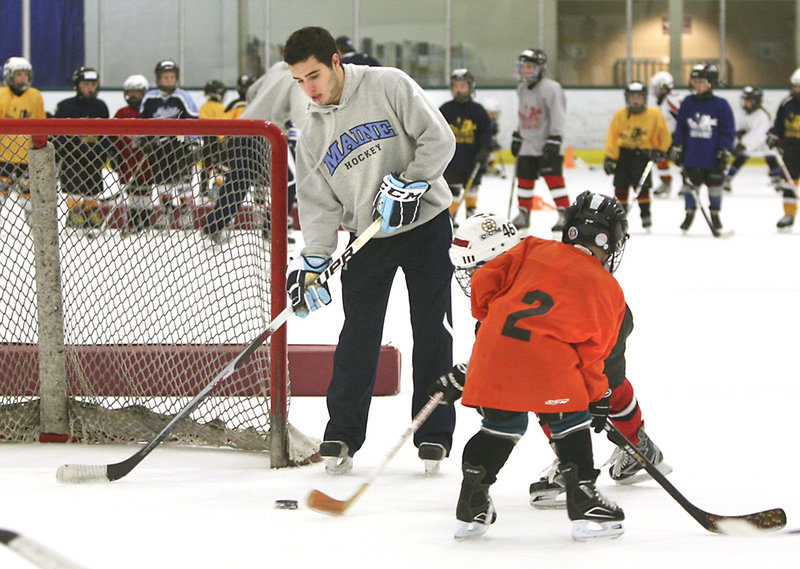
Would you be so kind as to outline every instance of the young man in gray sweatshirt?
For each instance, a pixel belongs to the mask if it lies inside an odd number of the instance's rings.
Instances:
[[[302,317],[332,301],[327,285],[309,284],[315,275],[325,270],[337,245],[340,225],[355,238],[379,216],[383,217],[381,231],[348,261],[342,276],[342,294],[345,319],[335,354],[333,375],[327,394],[329,418],[321,448],[327,471],[336,474],[352,469],[352,457],[365,441],[368,412],[376,375],[382,333],[390,290],[398,267],[403,270],[408,290],[414,345],[412,358],[414,390],[411,415],[416,414],[428,400],[427,387],[452,366],[451,264],[447,254],[453,234],[447,209],[453,197],[442,175],[455,150],[455,136],[437,108],[429,102],[420,86],[399,69],[342,64],[333,37],[324,28],[308,27],[295,31],[285,43],[284,58],[297,82],[311,100],[309,117],[300,133],[297,148],[297,187],[298,207],[305,246],[299,258],[290,263],[286,286],[295,313]],[[451,448],[455,416],[452,406],[439,406],[413,436],[429,475],[434,473]]]

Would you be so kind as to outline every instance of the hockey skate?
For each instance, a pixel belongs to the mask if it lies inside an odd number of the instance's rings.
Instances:
[[[652,479],[651,477],[635,459],[618,447],[606,463],[611,465],[609,469],[610,476],[618,485],[629,485]],[[672,472],[672,467],[663,462],[663,454],[647,435],[642,425],[637,434],[640,441],[634,447],[649,460],[662,474],[666,475]]]
[[[563,477],[558,469],[560,460],[556,459],[549,468],[544,471],[542,476],[539,481],[532,483],[529,488],[530,500],[530,505],[537,509],[564,509],[566,506],[566,487]]]
[[[326,472],[333,475],[339,475],[344,474],[352,470],[353,462],[352,458],[349,454],[349,448],[347,444],[341,441],[323,441],[320,445],[320,455],[324,461]]]
[[[696,210],[694,209],[685,209],[685,216],[684,220],[680,226],[680,229],[685,232],[688,231],[691,226],[695,216]]]
[[[652,219],[650,215],[646,215],[648,216],[642,216],[641,221],[643,229],[648,233],[652,232],[651,231],[652,225]]]
[[[565,219],[565,215],[566,209],[562,207],[558,207],[557,210],[558,215],[558,219],[554,226],[550,230],[555,233],[559,233],[563,232]]]
[[[561,472],[566,484],[567,500],[567,510],[569,518],[572,522],[572,538],[577,541],[586,541],[599,538],[618,538],[624,531],[623,523],[624,513],[620,507],[603,496],[595,486],[594,480],[579,480],[576,467],[570,464],[562,467]]]
[[[418,456],[423,462],[426,476],[432,476],[438,473],[443,459],[447,456],[447,452],[444,446],[438,443],[424,442],[418,446]]]
[[[519,229],[525,229],[529,228],[530,224],[530,211],[520,206],[517,216],[511,222]]]
[[[458,539],[464,539],[478,537],[485,534],[488,530],[490,525],[496,521],[497,516],[490,496],[488,492],[489,484],[481,483],[487,471],[481,466],[476,467],[464,462],[462,466],[463,479],[456,511],[457,522],[454,537]]]
[[[710,215],[712,226],[716,231],[722,230],[722,225],[719,210],[713,209],[709,211]]]
[[[782,217],[777,223],[777,227],[779,231],[783,231],[787,232],[790,231],[794,223],[794,216],[789,215],[787,214]]]

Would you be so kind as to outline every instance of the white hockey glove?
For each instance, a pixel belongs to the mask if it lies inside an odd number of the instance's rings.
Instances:
[[[418,219],[420,203],[423,193],[431,187],[427,181],[407,181],[402,179],[399,174],[393,172],[385,176],[373,203],[373,219],[382,218],[381,230],[386,233],[390,233],[401,226],[410,224]]]
[[[332,260],[314,256],[303,256],[291,260],[287,268],[287,275],[286,288],[294,313],[301,318],[305,318],[312,312],[331,302],[330,290],[327,283],[316,283],[316,279],[330,264]]]

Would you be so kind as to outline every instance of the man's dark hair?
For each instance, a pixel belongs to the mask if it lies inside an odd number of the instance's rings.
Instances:
[[[289,65],[293,65],[314,56],[319,62],[331,67],[333,55],[338,51],[333,37],[326,29],[319,27],[305,27],[293,32],[287,40],[283,50],[284,61]]]

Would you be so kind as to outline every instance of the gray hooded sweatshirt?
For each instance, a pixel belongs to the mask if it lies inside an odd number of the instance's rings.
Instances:
[[[338,245],[338,227],[359,234],[373,222],[373,200],[385,175],[395,171],[408,181],[425,180],[432,186],[423,194],[418,221],[398,228],[392,235],[404,232],[427,222],[450,206],[452,195],[442,175],[455,150],[455,137],[439,110],[429,102],[420,86],[401,70],[385,67],[372,67],[344,64],[344,88],[339,104],[321,106],[312,102],[309,108],[310,114],[299,136],[297,149],[298,207],[305,245],[301,255],[330,257]],[[377,237],[387,237],[385,233],[379,232]]]

